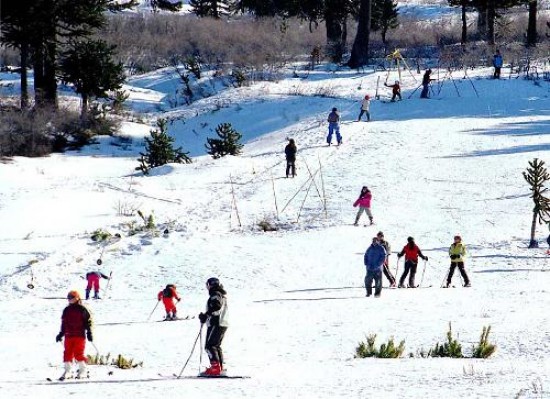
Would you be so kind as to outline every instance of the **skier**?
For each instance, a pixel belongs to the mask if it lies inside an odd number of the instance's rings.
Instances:
[[[364,261],[367,271],[364,282],[366,290],[366,296],[369,297],[372,295],[372,283],[374,279],[375,289],[374,297],[380,297],[382,289],[382,269],[387,256],[386,250],[384,248],[379,242],[377,237],[374,237],[370,246],[367,250],[364,256]]]
[[[451,283],[452,277],[457,266],[464,281],[464,287],[471,287],[470,280],[465,270],[463,257],[466,255],[466,249],[463,243],[462,244],[461,236],[458,235],[454,237],[454,241],[449,250],[449,255],[451,259],[451,263],[446,283],[445,288],[449,287]]]
[[[501,74],[501,69],[503,65],[503,58],[499,50],[497,49],[495,54],[494,54],[493,58],[494,76],[493,74],[494,79],[499,79]]]
[[[407,243],[402,250],[398,255],[398,260],[405,254],[405,261],[404,272],[400,278],[398,288],[405,288],[404,283],[405,279],[410,272],[408,288],[416,288],[415,281],[415,277],[417,269],[418,261],[418,256],[427,261],[428,257],[423,255],[419,247],[416,245],[413,237],[407,237]]]
[[[289,143],[286,145],[285,149],[286,163],[287,161],[286,170],[286,177],[288,178],[290,174],[294,177],[296,176],[296,172],[295,165],[297,149],[294,139],[289,139]]]
[[[62,376],[58,379],[63,380],[72,376],[71,371],[72,363],[75,359],[78,365],[77,379],[84,378],[87,376],[86,363],[87,358],[84,354],[85,350],[85,339],[93,343],[91,327],[92,323],[92,319],[90,313],[82,304],[80,295],[77,291],[73,290],[68,293],[67,298],[70,304],[63,310],[61,328],[59,333],[56,337],[56,342],[61,342],[64,338],[64,353],[63,355],[64,369]]]
[[[391,102],[395,102],[397,97],[399,97],[399,100],[402,100],[401,92],[400,83],[397,79],[393,85],[388,85],[385,81],[384,85],[387,87],[391,87],[392,89],[392,95]]]
[[[432,80],[435,80],[430,78],[432,71],[431,69],[428,69],[423,76],[422,82],[422,86],[423,88],[421,93],[420,98],[429,98],[429,86]]]
[[[358,199],[354,202],[353,207],[359,206],[359,209],[356,215],[354,226],[357,226],[360,218],[363,212],[365,212],[369,218],[371,226],[373,223],[373,216],[371,212],[370,207],[372,196],[371,192],[367,186],[363,186],[360,193]]]
[[[369,95],[365,95],[364,99],[362,100],[360,113],[358,117],[358,121],[361,121],[362,114],[366,114],[367,118],[367,122],[370,122],[370,99]]]
[[[206,287],[209,293],[209,297],[206,307],[206,312],[198,314],[199,319],[202,324],[207,323],[207,333],[205,345],[205,349],[208,355],[210,362],[210,367],[205,370],[201,375],[210,376],[216,376],[221,375],[224,368],[223,353],[221,346],[224,336],[228,326],[227,315],[227,301],[226,297],[227,293],[217,277],[212,277],[207,280]]]
[[[86,300],[90,299],[89,298],[90,292],[93,287],[94,290],[94,299],[102,299],[99,297],[100,283],[100,278],[103,278],[109,280],[109,277],[102,273],[98,271],[94,271],[92,272],[88,272],[86,275],[87,282],[87,286],[85,291],[86,295]]]
[[[162,299],[165,309],[166,313],[165,320],[177,320],[177,311],[176,306],[174,303],[174,298],[178,302],[182,301],[176,290],[176,286],[172,284],[168,284],[165,288],[158,293],[157,297],[160,302]]]
[[[391,288],[396,288],[396,279],[392,274],[389,268],[389,257],[391,253],[391,247],[388,241],[384,240],[384,234],[381,230],[377,233],[377,237],[380,244],[386,251],[386,259],[383,266],[383,272],[385,276],[388,280]]]
[[[340,120],[340,116],[338,112],[337,113],[337,108],[332,108],[332,110],[329,114],[327,120],[329,123],[328,127],[329,131],[327,138],[327,142],[330,147],[333,133],[336,133],[336,136],[338,145],[342,144],[342,138],[340,134],[340,128],[339,124]]]

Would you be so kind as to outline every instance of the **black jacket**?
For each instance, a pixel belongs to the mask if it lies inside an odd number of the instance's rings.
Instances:
[[[227,310],[227,302],[226,295],[227,293],[224,289],[222,285],[216,287],[212,287],[209,291],[209,298],[207,302],[206,309],[206,314],[209,316],[208,323],[209,326],[227,326],[226,312]]]

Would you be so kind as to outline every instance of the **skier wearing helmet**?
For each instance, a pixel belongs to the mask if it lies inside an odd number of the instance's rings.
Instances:
[[[206,307],[206,312],[199,314],[199,319],[202,324],[207,323],[207,332],[205,345],[205,349],[209,357],[210,365],[201,375],[208,376],[217,376],[221,375],[224,368],[223,353],[221,346],[224,336],[228,326],[227,317],[227,301],[226,297],[227,293],[217,277],[212,277],[207,280],[206,287],[209,293],[209,297]]]
[[[327,120],[329,124],[328,128],[329,132],[327,138],[327,142],[330,147],[331,144],[333,133],[336,133],[337,143],[338,145],[342,144],[342,138],[340,134],[340,128],[339,124],[340,120],[340,116],[338,112],[337,113],[337,108],[334,107],[328,116]]]
[[[181,299],[178,294],[176,290],[176,286],[172,284],[168,284],[165,288],[158,293],[157,297],[160,302],[162,300],[165,307],[166,315],[165,320],[177,320],[177,309],[175,304],[174,299],[179,303]]]
[[[361,121],[362,114],[366,114],[367,118],[367,122],[370,122],[370,99],[369,95],[365,95],[364,99],[362,101],[361,106],[360,113],[358,117],[358,121]]]
[[[445,288],[449,287],[451,283],[452,277],[457,266],[464,281],[464,287],[470,287],[470,280],[465,270],[464,263],[464,259],[463,259],[466,254],[466,249],[463,243],[462,244],[461,236],[455,235],[453,244],[449,247],[449,254],[451,261],[451,263],[446,283]]]
[[[76,361],[78,365],[77,379],[84,378],[87,376],[86,363],[87,359],[85,355],[85,342],[86,338],[91,342],[93,341],[91,328],[92,324],[92,319],[88,310],[82,305],[80,295],[77,291],[73,290],[67,294],[69,305],[63,310],[61,328],[59,333],[56,337],[56,342],[60,342],[64,339],[64,352],[63,356],[64,366],[64,371],[59,380],[64,380],[72,377],[71,370],[73,361]]]
[[[395,102],[397,97],[399,97],[399,100],[402,100],[400,85],[400,83],[397,79],[393,85],[389,85],[386,83],[383,84],[387,87],[391,87],[392,89],[392,95],[391,102]]]

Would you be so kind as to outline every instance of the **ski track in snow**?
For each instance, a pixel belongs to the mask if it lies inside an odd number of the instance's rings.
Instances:
[[[0,218],[6,227],[0,231],[0,332],[3,344],[0,389],[1,398],[89,397],[91,389],[100,390],[102,398],[127,394],[143,398],[208,396],[220,390],[226,398],[409,398],[474,397],[483,398],[546,397],[550,372],[549,257],[541,250],[527,250],[531,204],[521,173],[534,156],[547,160],[550,148],[546,142],[550,122],[548,82],[538,87],[527,81],[472,79],[482,96],[477,98],[468,81],[456,79],[462,97],[457,97],[453,85],[443,84],[440,101],[409,99],[396,103],[372,102],[372,122],[355,123],[361,96],[374,92],[377,74],[360,75],[363,91],[357,91],[357,73],[344,71],[341,75],[317,71],[307,80],[288,79],[225,92],[195,105],[166,112],[175,121],[168,126],[178,145],[192,144],[193,155],[204,154],[204,139],[220,121],[232,121],[248,142],[241,156],[217,160],[197,155],[192,165],[165,165],[145,177],[134,171],[147,127],[126,123],[120,135],[133,138],[127,148],[112,146],[117,138],[107,138],[80,152],[35,159],[18,158],[0,166]],[[62,347],[55,342],[67,290],[75,288],[83,292],[85,272],[95,269],[102,247],[88,238],[97,227],[122,234],[122,240],[105,248],[101,270],[114,276],[103,301],[87,301],[95,320],[95,343],[101,354],[122,355],[144,362],[144,367],[123,371],[109,366],[89,367],[93,379],[56,384],[44,380],[60,376]],[[224,344],[230,374],[252,376],[246,380],[219,381],[173,380],[158,377],[180,372],[200,327],[196,319],[173,323],[155,323],[164,315],[160,305],[148,322],[159,289],[174,282],[183,298],[178,307],[181,315],[197,315],[206,300],[204,280],[218,275],[229,292],[231,323]],[[364,298],[363,254],[372,236],[382,229],[392,246],[391,267],[395,273],[396,256],[411,234],[427,256],[424,289],[383,290],[381,299]],[[490,359],[421,359],[417,353],[444,341],[449,322],[469,356],[484,326],[492,325],[491,338],[498,350]],[[466,265],[473,287],[462,289],[458,273],[453,278],[454,289],[439,289],[448,268],[447,248],[456,234],[461,233],[469,251]],[[356,344],[374,332],[380,344],[390,337],[407,342],[403,359],[353,359]],[[120,203],[135,207],[170,229],[170,235],[140,233],[128,237],[128,222],[142,223],[138,217],[116,216]],[[363,184],[373,191],[374,226],[352,227],[356,209],[351,206]],[[326,146],[326,116],[333,105],[342,111],[343,146]],[[294,137],[298,147],[297,178],[284,179],[286,137]],[[161,94],[147,87],[135,87],[135,99],[163,102]],[[275,189],[280,231],[260,233],[256,224],[265,219],[275,222]],[[331,85],[340,98],[318,98],[310,95],[333,76]],[[200,367],[197,353],[183,375],[194,375]],[[407,91],[418,85],[407,76],[402,83]],[[537,226],[537,238],[546,237],[547,227]],[[155,78],[151,76],[135,82],[152,86]],[[224,101],[228,104],[213,112],[212,107]],[[490,73],[489,69],[476,71],[480,77]],[[34,290],[28,290],[32,269]],[[425,264],[420,261],[417,284]],[[310,185],[308,167],[315,178]],[[543,393],[535,392],[539,380]]]

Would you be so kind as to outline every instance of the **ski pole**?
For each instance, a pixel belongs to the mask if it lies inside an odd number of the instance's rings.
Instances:
[[[90,343],[94,348],[96,352],[96,353],[99,357],[99,351],[94,342],[92,340]]]
[[[109,277],[107,285],[104,292],[104,297],[107,298],[107,293],[110,286],[112,276],[112,272],[111,270]]]
[[[201,328],[199,333],[200,337],[200,348],[199,365],[199,369],[198,371],[200,375],[200,373],[203,361],[203,348],[202,331],[202,325],[201,323]]]
[[[147,319],[148,322],[150,319],[157,307],[160,302],[160,300],[158,300],[154,308]]]
[[[181,376],[186,367],[190,360],[192,355],[193,354],[198,341],[202,334],[203,323],[201,323],[200,329],[198,334],[195,340],[190,354],[188,358],[177,377],[179,379]]]
[[[429,261],[424,261],[424,267],[421,278],[420,284],[418,285],[419,287],[422,286],[424,278],[427,265],[427,262]]]
[[[396,280],[399,280],[398,269],[399,271],[399,263],[401,258],[399,256],[398,259],[396,263],[396,269],[395,276]]]
[[[446,273],[445,274],[441,283],[440,288],[443,288],[446,280],[448,277],[448,272]]]

